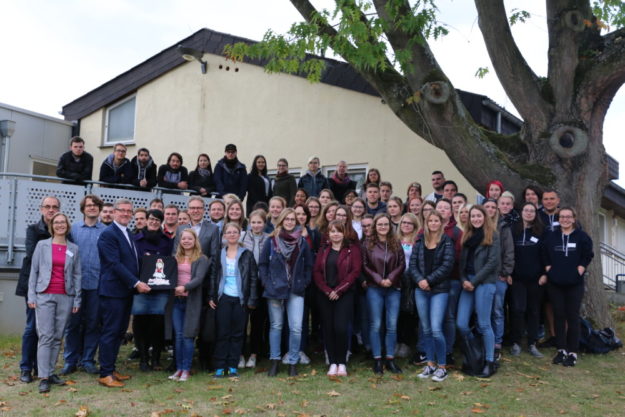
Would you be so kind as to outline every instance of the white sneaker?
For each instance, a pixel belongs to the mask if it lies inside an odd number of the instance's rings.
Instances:
[[[244,368],[245,366],[245,359],[243,355],[241,355],[240,358],[238,365],[238,368]]]
[[[299,354],[299,363],[303,365],[307,365],[310,364],[311,361],[309,357],[302,351],[300,351]]]
[[[186,382],[188,379],[190,375],[189,371],[182,371],[178,380],[180,382]]]
[[[183,371],[179,370],[176,371],[176,372],[168,377],[168,379],[176,381],[178,381]]]
[[[337,365],[335,364],[331,364],[327,373],[328,376],[336,376],[337,374]]]
[[[256,356],[253,355],[249,357],[249,358],[245,365],[245,367],[250,368],[255,368],[256,364]],[[241,368],[241,367],[242,366],[238,367]]]
[[[288,351],[282,358],[282,363],[284,364],[288,364]]]
[[[444,368],[438,367],[440,368],[437,368],[432,377],[432,381],[438,382],[442,382],[446,379],[448,375],[446,369]]]
[[[425,379],[429,378],[435,373],[436,369],[436,368],[426,365],[421,373],[417,375],[418,378]]]
[[[344,364],[340,364],[338,365],[337,376],[345,376],[349,375],[347,373],[346,365]]]

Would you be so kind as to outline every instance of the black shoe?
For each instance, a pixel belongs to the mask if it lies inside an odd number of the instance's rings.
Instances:
[[[455,364],[455,360],[452,353],[446,355],[446,364],[449,368],[449,366],[454,366]]]
[[[33,378],[30,370],[22,370],[20,376],[20,381],[24,383],[31,383],[33,380]]]
[[[84,363],[83,366],[84,371],[89,374],[99,374],[99,369],[92,363]]]
[[[280,360],[270,360],[270,367],[268,371],[268,376],[271,377],[275,377],[278,373],[279,364]]]
[[[66,364],[62,369],[60,372],[60,375],[64,375],[63,376],[71,374],[77,371],[77,367],[74,365],[70,365]]]
[[[500,361],[502,356],[501,352],[501,348],[495,348],[494,352],[494,356],[495,362],[499,362]]]
[[[496,373],[497,367],[495,362],[486,361],[483,369],[481,374],[477,377],[484,378],[488,378],[492,376],[492,375]]]
[[[576,365],[576,362],[577,358],[575,354],[571,353],[569,353],[563,361],[563,366],[568,367],[572,367]]]
[[[383,373],[383,369],[382,360],[380,359],[375,359],[374,362],[373,370],[374,374],[378,375],[382,375]]]
[[[39,393],[47,393],[49,392],[51,387],[50,383],[48,379],[41,379],[39,385]]]
[[[134,348],[128,358],[128,360],[134,360],[139,359],[141,355],[138,349]]]
[[[539,348],[552,347],[556,347],[556,341],[554,336],[551,337],[540,343],[538,345]]]
[[[387,359],[386,362],[386,368],[391,372],[395,374],[401,374],[402,372],[401,368],[398,367],[395,363],[393,359]]]
[[[567,356],[566,352],[563,350],[559,350],[554,358],[553,357],[552,363],[556,365],[561,364],[563,364]]]
[[[293,364],[290,364],[288,373],[289,377],[294,377],[298,375],[297,366]]]
[[[52,384],[62,386],[66,385],[66,381],[60,379],[55,373],[48,378],[49,383]]]
[[[411,364],[416,366],[425,364],[427,362],[427,358],[424,352],[420,352],[419,351],[415,352],[410,361]]]

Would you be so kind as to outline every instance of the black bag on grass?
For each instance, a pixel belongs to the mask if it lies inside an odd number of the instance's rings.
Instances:
[[[466,336],[461,338],[460,346],[463,357],[462,371],[467,374],[473,376],[481,375],[485,365],[485,354],[482,336],[473,328]]]
[[[623,346],[621,340],[616,335],[613,329],[609,328],[605,328],[602,330],[593,329],[589,321],[588,321],[580,317],[580,351],[595,354],[603,354],[619,348]]]

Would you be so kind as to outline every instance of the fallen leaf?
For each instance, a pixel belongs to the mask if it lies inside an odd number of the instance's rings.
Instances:
[[[276,408],[276,404],[272,403],[269,403],[264,406],[268,409],[272,410]]]
[[[155,411],[153,411],[150,415],[150,417],[160,417],[160,413]]]
[[[243,414],[245,413],[245,409],[244,409],[238,408],[240,409],[235,409],[235,413],[238,414]]]
[[[472,412],[478,414],[484,413],[485,411],[485,410],[478,408],[475,408],[471,409]]]
[[[208,388],[210,390],[216,390],[223,389],[224,387],[220,385],[209,385]]]
[[[121,391],[124,392],[133,392],[133,390],[125,388],[122,388]]]
[[[474,406],[478,408],[486,408],[486,409],[490,408],[487,404],[483,404],[478,402],[479,403],[474,403]]]
[[[11,410],[11,407],[5,406],[4,407],[0,407],[0,411],[7,411],[7,412]]]
[[[65,381],[66,385],[76,385],[76,381],[72,380],[67,380]]]
[[[316,369],[312,369],[311,374],[313,376],[317,375],[317,371]]]
[[[21,391],[23,392],[19,392],[18,395],[23,396],[30,394],[28,393],[30,392]]]
[[[88,407],[83,405],[84,406],[80,406],[78,411],[75,413],[75,417],[86,417],[90,414],[89,413]]]
[[[410,400],[411,398],[409,396],[405,395],[401,395],[400,398],[404,400]]]
[[[179,388],[175,388],[177,389],[174,389],[174,392],[178,393],[182,393],[183,391],[183,390]]]
[[[440,386],[432,386],[428,387],[428,390],[431,391],[437,391],[442,389],[442,387]]]
[[[78,392],[78,389],[71,387],[66,390],[69,392]]]
[[[59,400],[58,402],[54,404],[54,406],[58,406],[66,403],[66,400]]]
[[[227,408],[226,408],[222,410],[222,413],[227,415],[228,414],[232,414],[232,411],[234,410]]]
[[[309,403],[309,401],[307,400],[303,400],[301,404],[302,407],[307,407]]]
[[[484,388],[489,387],[490,384],[486,383],[482,383],[481,385],[480,383],[480,387]]]
[[[454,379],[455,379],[460,382],[464,381],[465,377],[465,376],[458,372],[454,372],[453,375]]]
[[[230,394],[227,395],[223,396],[222,395],[221,399],[226,400],[231,399],[233,396]]]
[[[404,379],[403,375],[392,375],[391,378],[397,381],[402,381]]]
[[[335,391],[335,390],[331,390],[333,391],[327,392],[327,394],[328,396],[333,397],[337,397],[341,395],[341,394]]]

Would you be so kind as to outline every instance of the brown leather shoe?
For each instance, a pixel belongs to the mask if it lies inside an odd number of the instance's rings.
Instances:
[[[129,375],[123,375],[116,371],[113,371],[113,375],[112,373],[113,378],[119,381],[125,381],[131,379],[131,376]]]
[[[105,386],[109,388],[121,388],[125,386],[125,384],[113,378],[111,375],[97,379],[100,384]]]

